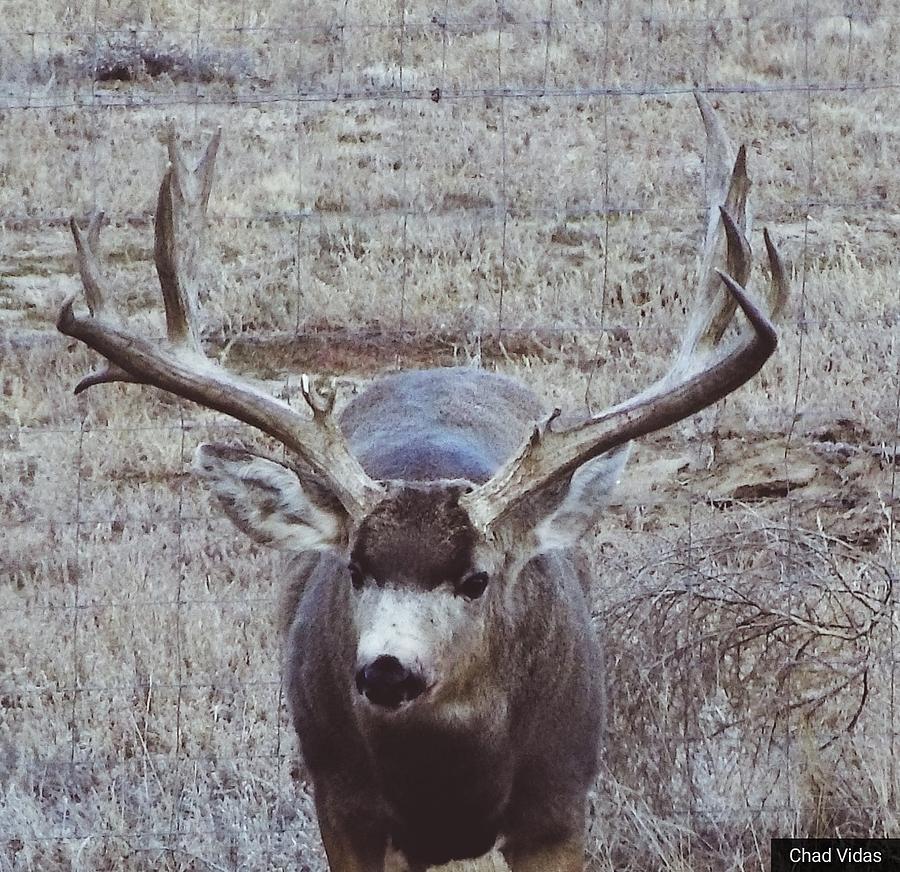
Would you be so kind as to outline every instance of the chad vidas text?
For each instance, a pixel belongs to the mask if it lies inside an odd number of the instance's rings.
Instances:
[[[801,847],[790,848],[789,856],[790,862],[801,863],[819,863],[824,864],[836,861],[846,864],[853,863],[863,863],[870,864],[882,862],[883,856],[881,850],[869,850],[857,847],[843,847],[835,846],[819,850],[812,850]]]

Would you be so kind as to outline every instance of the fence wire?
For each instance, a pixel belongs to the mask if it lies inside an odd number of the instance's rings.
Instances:
[[[680,597],[659,638],[673,643],[641,678],[690,700],[709,697],[702,657],[712,644],[703,606],[724,589],[751,597],[739,584],[753,564],[730,564],[723,542],[774,555],[763,581],[786,589],[786,628],[766,625],[767,641],[824,664],[851,708],[878,684],[877,716],[812,738],[823,748],[876,728],[888,766],[882,803],[860,791],[858,815],[888,835],[896,820],[895,590],[900,419],[900,311],[895,252],[900,186],[880,182],[900,143],[888,116],[900,108],[900,16],[879,2],[717,2],[547,3],[395,4],[364,9],[348,1],[298,8],[236,0],[218,11],[199,1],[180,9],[148,7],[142,19],[113,3],[14,10],[0,31],[0,228],[5,266],[0,265],[3,382],[0,613],[13,643],[0,671],[0,765],[4,786],[0,868],[296,868],[323,869],[308,790],[286,714],[276,618],[281,567],[277,558],[235,539],[188,475],[191,447],[209,434],[253,441],[245,429],[184,406],[122,392],[75,402],[62,396],[86,356],[69,350],[45,317],[73,285],[63,237],[69,211],[107,210],[106,228],[120,234],[111,271],[117,285],[132,282],[148,259],[151,201],[121,193],[106,174],[129,164],[108,142],[113,121],[136,156],[171,116],[197,141],[217,123],[238,128],[234,150],[255,144],[269,169],[283,155],[291,188],[256,196],[218,185],[210,236],[229,247],[241,233],[256,242],[283,232],[283,250],[227,255],[243,295],[263,276],[291,307],[228,312],[235,300],[210,293],[210,345],[221,355],[246,353],[245,364],[291,401],[291,361],[319,361],[330,373],[351,359],[349,383],[391,367],[469,362],[536,374],[588,408],[621,398],[607,383],[610,365],[635,378],[652,365],[683,306],[663,280],[630,297],[623,289],[661,241],[688,252],[702,226],[700,199],[670,202],[645,187],[623,192],[623,165],[637,149],[627,117],[650,104],[688,113],[694,89],[719,97],[737,141],[740,121],[787,133],[773,148],[788,178],[764,179],[758,218],[788,238],[795,296],[783,330],[783,361],[754,396],[681,427],[683,466],[663,468],[668,484],[626,490],[598,538],[599,574],[635,586],[597,601],[598,625],[637,615],[651,627],[665,596]],[[734,723],[701,730],[715,714],[688,702],[650,736],[672,758],[670,818],[696,832],[752,822],[768,835],[838,832],[836,819],[810,820],[809,806],[826,795],[799,739],[810,715],[809,671],[785,669],[786,704],[764,745],[770,764],[731,807],[715,780],[731,783],[707,758]],[[489,176],[488,194],[438,190],[424,163],[444,157],[425,116],[459,107],[472,177]],[[591,129],[600,143],[567,193],[542,190],[541,164],[590,146],[545,132],[536,118],[584,104],[593,112]],[[688,480],[737,452],[747,421],[769,445],[752,493]],[[367,137],[390,137],[384,154],[355,153],[373,188],[327,199],[320,179],[341,186],[329,152]],[[865,607],[869,625],[815,616],[804,572],[815,572]],[[465,301],[419,289],[435,260],[471,256],[473,287]],[[808,467],[834,468],[836,457],[860,483],[843,511]],[[576,253],[551,273],[577,290],[544,289],[528,264],[546,258],[551,243]],[[44,144],[27,139],[30,129],[72,135],[77,147],[48,153],[49,166],[18,172]],[[594,821],[591,868],[624,868],[606,831]],[[645,800],[602,782],[605,807],[632,812]],[[361,262],[353,280],[375,272],[379,291],[346,293],[341,270]],[[862,176],[840,188],[841,143],[849,138]],[[832,650],[802,635],[809,615],[847,645]],[[849,276],[883,289],[826,287],[837,261]],[[398,121],[356,131],[352,111]],[[625,640],[613,652],[624,672],[636,656]],[[609,765],[626,769],[631,758],[613,745]],[[307,135],[325,127],[311,161]],[[766,55],[773,43],[792,48],[784,56]],[[843,357],[863,367],[854,383]],[[672,446],[662,438],[646,454],[662,453]]]

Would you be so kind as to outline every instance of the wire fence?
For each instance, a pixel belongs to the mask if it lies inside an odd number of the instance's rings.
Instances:
[[[237,0],[230,4],[149,7],[139,16],[113,3],[14,10],[0,32],[0,107],[8,156],[0,161],[0,230],[7,269],[0,266],[3,383],[0,613],[13,642],[0,670],[0,769],[4,774],[1,868],[299,868],[320,868],[313,812],[287,720],[275,612],[282,569],[277,558],[235,538],[187,473],[192,446],[209,435],[250,439],[245,429],[181,406],[127,392],[75,401],[64,396],[78,362],[58,363],[66,345],[49,327],[61,284],[72,280],[62,235],[73,199],[82,211],[104,208],[114,245],[111,274],[131,281],[147,260],[153,201],[109,179],[144,173],[145,146],[168,117],[196,136],[218,124],[233,124],[237,149],[262,152],[218,184],[210,235],[228,251],[236,236],[279,237],[278,248],[223,255],[238,272],[236,296],[211,299],[210,344],[223,355],[240,348],[288,400],[297,390],[265,364],[293,341],[314,342],[303,358],[332,371],[359,350],[361,376],[389,366],[457,362],[520,367],[576,396],[620,399],[599,358],[637,380],[653,368],[672,326],[672,289],[642,273],[660,241],[690,252],[702,228],[702,198],[665,176],[679,168],[683,116],[695,89],[717,96],[760,137],[771,133],[774,170],[763,169],[757,216],[787,239],[795,284],[779,368],[753,396],[682,427],[689,480],[625,490],[598,542],[602,571],[630,594],[598,597],[597,616],[622,627],[635,615],[669,647],[640,674],[646,690],[684,697],[646,733],[673,767],[645,800],[691,826],[760,823],[762,833],[789,836],[803,826],[836,833],[835,821],[808,821],[815,778],[799,730],[811,707],[809,675],[785,670],[784,699],[765,744],[769,765],[750,770],[740,792],[707,755],[742,755],[724,742],[735,724],[708,724],[721,700],[706,683],[711,631],[700,604],[738,589],[745,575],[787,590],[782,612],[752,604],[790,625],[765,625],[766,639],[828,668],[822,700],[869,701],[877,715],[819,727],[822,748],[862,732],[881,749],[883,799],[857,798],[859,815],[881,831],[896,823],[895,592],[900,414],[896,238],[900,191],[892,172],[900,144],[900,16],[878,2],[761,2],[505,3],[357,8],[349,2],[293,8]],[[762,446],[739,471],[757,478],[719,491],[702,474],[719,453],[734,462],[749,419]],[[863,605],[868,620],[816,613],[805,586],[809,577]],[[421,291],[436,263],[452,266],[466,256],[467,296]],[[293,308],[253,309],[244,296],[259,282],[292,300]],[[578,107],[594,139],[542,126],[543,111],[562,124]],[[655,771],[614,747],[609,764],[650,779]],[[594,823],[596,869],[617,854],[600,824]],[[689,606],[660,617],[661,592],[683,594]],[[626,641],[612,646],[623,675],[638,661]],[[268,191],[253,193],[280,159],[287,161]],[[561,151],[574,167],[570,183],[560,179]],[[345,292],[367,274],[377,291]],[[458,165],[444,180],[430,164]],[[115,154],[109,139],[121,135],[127,154]],[[803,622],[828,630],[807,640]],[[574,290],[547,288],[548,273]],[[641,293],[621,290],[637,274]],[[550,273],[528,272],[543,259]]]

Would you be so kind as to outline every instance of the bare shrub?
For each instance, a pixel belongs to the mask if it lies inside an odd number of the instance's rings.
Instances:
[[[879,830],[870,810],[881,807],[886,774],[865,770],[863,744],[886,740],[891,682],[889,652],[893,582],[892,568],[875,556],[828,535],[769,521],[745,511],[721,526],[663,554],[640,570],[632,588],[612,595],[600,605],[598,621],[608,639],[608,667],[612,677],[607,767],[603,801],[617,806],[625,833],[616,835],[630,862],[670,861],[690,844],[690,855],[708,853],[721,869],[723,847],[753,856],[771,835],[783,835],[786,807],[800,808],[796,835],[835,834],[860,837]]]
[[[217,83],[232,85],[240,81],[254,80],[255,68],[249,53],[236,50],[224,50],[213,47],[195,47],[154,38],[154,33],[135,33],[132,38],[118,33],[100,41],[96,49],[90,45],[81,45],[34,56],[27,79],[36,85],[54,79],[59,82],[83,81],[137,83],[147,84],[161,78],[173,84],[190,83]]]

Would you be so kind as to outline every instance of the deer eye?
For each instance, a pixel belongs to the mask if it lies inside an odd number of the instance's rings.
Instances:
[[[486,589],[489,579],[488,574],[484,572],[475,572],[464,577],[458,584],[456,588],[456,593],[471,601],[480,598]]]
[[[359,591],[362,587],[364,582],[364,574],[361,568],[355,562],[351,562],[348,567],[352,584],[355,589]]]

